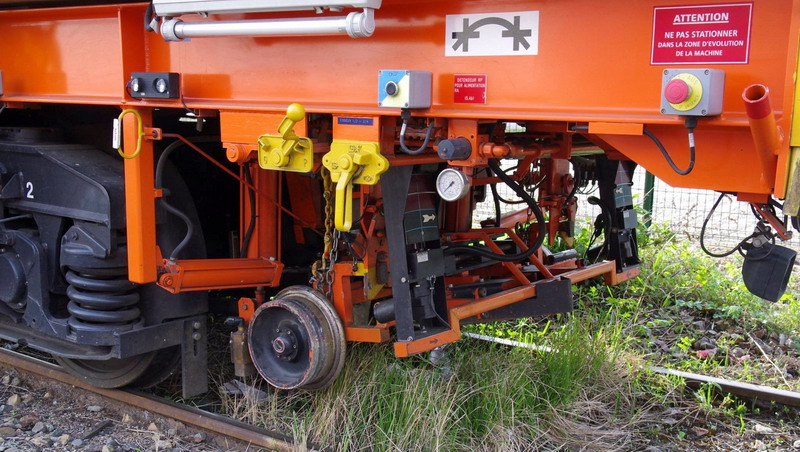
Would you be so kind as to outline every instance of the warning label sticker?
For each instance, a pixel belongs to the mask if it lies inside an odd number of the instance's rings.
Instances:
[[[751,25],[753,3],[737,3],[694,6],[668,7],[655,7],[654,12],[651,64],[747,64],[749,60]]]
[[[487,75],[454,74],[454,103],[481,104],[486,104]]]

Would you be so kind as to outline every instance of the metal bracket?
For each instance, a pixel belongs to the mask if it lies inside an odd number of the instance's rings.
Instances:
[[[205,318],[195,318],[184,321],[183,330],[184,337],[181,345],[182,357],[182,397],[187,398],[207,392],[208,388],[207,351],[207,327]]]
[[[389,161],[380,152],[379,143],[354,141],[334,140],[331,146],[331,150],[323,158],[323,165],[330,171],[332,181],[336,183],[335,222],[336,229],[342,231],[349,231],[352,226],[352,191],[354,183],[369,185],[374,185],[378,183],[382,174],[389,169]]]

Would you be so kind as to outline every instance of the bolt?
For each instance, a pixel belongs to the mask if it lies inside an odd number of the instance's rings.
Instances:
[[[710,71],[709,70],[705,70],[704,73],[705,75],[709,75],[710,73]]]
[[[192,334],[192,339],[196,341],[200,340],[202,336],[199,332],[196,332]]]
[[[412,338],[414,337],[410,336],[408,337],[407,337],[406,341],[411,341],[414,339]]]
[[[407,282],[407,278],[405,277],[401,277],[401,279],[400,279],[402,283],[406,283]]]
[[[200,323],[202,322],[196,321],[192,323],[193,329],[197,330],[201,328],[202,324]]]
[[[701,113],[702,115],[706,115],[707,114],[707,110],[702,110]]]
[[[170,276],[166,276],[165,278],[164,276],[162,283],[167,286],[172,286],[174,282],[172,277]]]
[[[249,305],[245,303],[242,304],[242,309],[243,311],[247,311],[249,309]]]

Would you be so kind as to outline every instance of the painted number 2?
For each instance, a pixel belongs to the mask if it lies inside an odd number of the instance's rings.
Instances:
[[[30,199],[34,199],[34,195],[33,193],[34,187],[32,182],[26,182],[25,186],[27,190],[26,197]]]

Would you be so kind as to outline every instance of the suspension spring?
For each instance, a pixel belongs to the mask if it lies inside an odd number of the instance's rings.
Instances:
[[[68,304],[68,310],[70,314],[69,325],[73,331],[127,331],[142,322],[140,310],[137,306],[139,301],[138,284],[128,281],[126,268],[83,268],[71,267],[65,276],[68,283],[67,294],[70,300]]]

